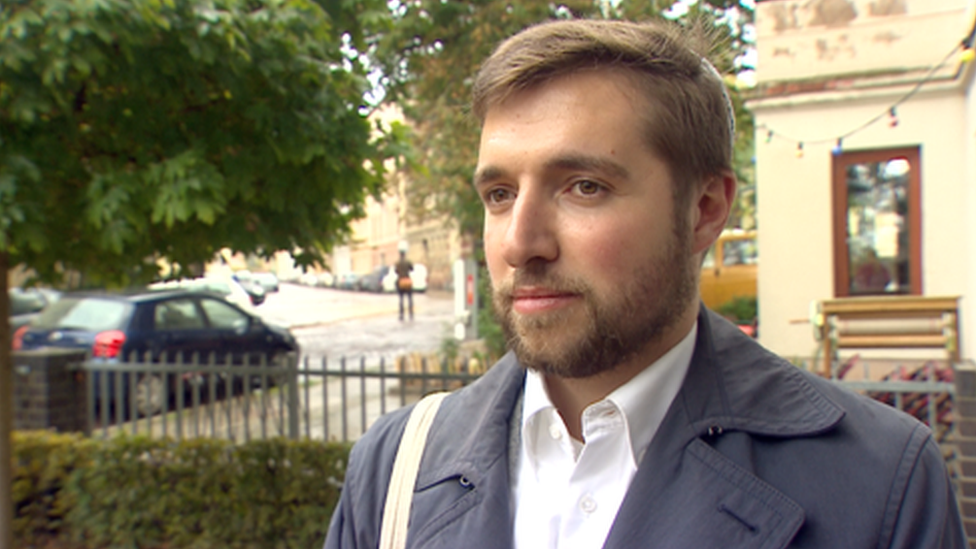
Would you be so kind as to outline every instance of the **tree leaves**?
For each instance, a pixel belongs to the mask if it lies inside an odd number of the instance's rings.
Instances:
[[[363,212],[360,203],[383,184],[384,154],[398,154],[397,137],[375,136],[360,110],[368,84],[362,63],[350,58],[343,36],[364,37],[383,24],[384,1],[327,3],[328,9],[308,0],[29,0],[0,9],[0,251],[8,251],[12,262],[34,268],[43,279],[57,281],[65,270],[76,270],[103,284],[122,285],[153,277],[159,257],[186,264],[208,261],[220,247],[268,256],[281,249],[301,251],[303,261],[322,262],[328,249],[348,235],[350,221]]]
[[[417,136],[415,158],[423,170],[409,170],[409,215],[416,219],[431,216],[452,219],[463,233],[475,237],[481,232],[483,209],[470,183],[476,161],[479,128],[468,111],[472,79],[480,64],[503,39],[530,25],[550,19],[580,17],[643,20],[666,17],[676,0],[623,0],[613,3],[585,0],[568,0],[557,4],[520,0],[506,2],[418,0],[393,4],[395,25],[377,40],[374,55],[388,79],[384,81],[387,100],[400,103]],[[735,0],[704,0],[693,6],[684,18],[705,21],[726,39],[721,41],[730,51],[716,60],[720,71],[727,73],[734,70],[734,59],[748,45],[741,39],[743,27],[752,21],[752,9],[749,3]],[[751,164],[752,150],[751,117],[733,91],[740,131],[737,159]],[[746,167],[737,170],[741,177],[751,176],[751,171]]]

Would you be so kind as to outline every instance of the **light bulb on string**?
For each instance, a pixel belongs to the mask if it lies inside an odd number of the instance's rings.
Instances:
[[[896,111],[895,107],[891,107],[889,111],[889,126],[893,128],[898,126],[899,122]]]
[[[835,146],[832,150],[832,154],[835,156],[839,156],[843,152],[842,143],[842,138],[838,138]]]
[[[971,47],[965,47],[960,54],[960,62],[964,64],[972,62],[976,57],[976,51]]]
[[[773,138],[774,134],[775,133],[771,130],[769,130],[767,134],[766,141],[767,145],[769,142],[770,144]]]
[[[803,142],[798,142],[796,153],[797,158],[803,158],[804,154],[804,147]]]

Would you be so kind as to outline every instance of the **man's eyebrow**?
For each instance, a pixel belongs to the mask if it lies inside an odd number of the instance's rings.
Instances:
[[[492,166],[486,166],[475,173],[473,180],[473,183],[476,189],[495,180],[501,179],[505,176],[505,172],[500,168]]]
[[[607,175],[621,179],[629,179],[631,174],[623,165],[605,158],[581,154],[567,154],[548,160],[544,165],[545,171],[571,171],[594,172]],[[478,171],[473,178],[473,183],[476,188],[505,177],[506,173],[503,169],[493,166],[486,166]]]
[[[580,154],[569,154],[554,158],[546,162],[545,167],[547,171],[577,171],[594,172],[610,176],[621,179],[630,179],[630,172],[621,164],[609,159],[595,156]]]

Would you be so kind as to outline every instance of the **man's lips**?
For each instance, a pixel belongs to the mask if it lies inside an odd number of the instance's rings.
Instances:
[[[546,312],[558,309],[569,305],[580,297],[578,294],[566,291],[546,288],[520,288],[512,291],[512,306],[514,311],[520,314],[529,314]]]

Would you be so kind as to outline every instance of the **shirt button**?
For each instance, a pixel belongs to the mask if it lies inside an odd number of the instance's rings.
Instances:
[[[588,495],[582,498],[579,503],[580,510],[585,513],[590,514],[596,511],[597,507],[596,501]]]
[[[549,427],[549,433],[552,438],[559,441],[562,437],[562,431],[559,425],[555,424],[551,424]]]

